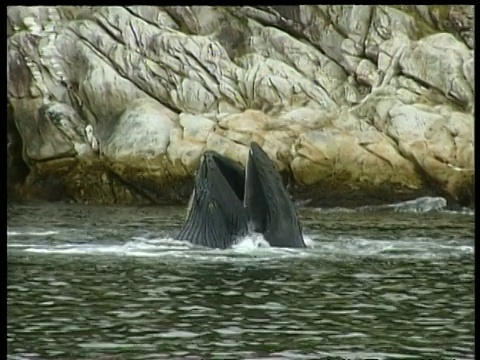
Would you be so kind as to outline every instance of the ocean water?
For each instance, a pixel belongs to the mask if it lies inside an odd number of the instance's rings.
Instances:
[[[7,359],[387,359],[474,359],[474,214],[472,210],[450,211],[432,201],[426,206],[420,201],[384,207],[363,207],[359,209],[323,209],[303,208],[299,211],[308,248],[304,249],[272,249],[261,235],[250,235],[228,250],[202,249],[174,239],[185,218],[185,207],[119,207],[60,204],[10,204],[7,211]]]

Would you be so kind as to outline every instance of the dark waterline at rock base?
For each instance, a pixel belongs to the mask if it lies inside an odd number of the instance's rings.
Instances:
[[[151,181],[142,183],[119,181],[117,176],[111,176],[113,185],[105,186],[94,184],[83,184],[83,188],[88,190],[83,197],[73,193],[58,179],[48,177],[37,181],[31,185],[25,185],[9,182],[7,186],[7,199],[11,202],[34,202],[38,201],[75,203],[89,205],[186,205],[193,189],[193,178],[189,177],[172,180],[170,184],[159,186]],[[440,196],[446,198],[448,208],[454,210],[464,207],[475,209],[475,201],[473,189],[465,196],[457,200],[446,194],[439,194],[432,190],[393,189],[387,186],[380,186],[376,189],[353,189],[347,186],[330,188],[322,185],[301,186],[285,184],[294,201],[310,207],[338,207],[355,208],[363,206],[371,206],[384,205],[412,200],[422,197],[433,197]]]

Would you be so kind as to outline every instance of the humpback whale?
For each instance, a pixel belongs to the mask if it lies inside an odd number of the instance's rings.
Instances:
[[[245,183],[244,206],[247,212],[249,226],[251,230],[261,233],[271,246],[278,247],[287,247],[294,248],[305,247],[301,228],[295,208],[284,187],[282,181],[271,160],[261,147],[256,143],[252,142],[250,148],[245,174]]]
[[[257,143],[251,142],[247,163],[245,168],[214,151],[208,150],[202,156],[195,176],[194,187],[189,203],[186,220],[180,232],[176,238],[207,247],[225,249],[234,244],[237,239],[253,232],[261,233],[271,246],[296,248],[305,247],[300,224],[294,207],[270,158]]]

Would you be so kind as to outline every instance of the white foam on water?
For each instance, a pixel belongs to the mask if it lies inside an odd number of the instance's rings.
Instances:
[[[91,255],[109,255],[132,256],[139,256],[152,257],[164,255],[168,255],[175,251],[184,251],[190,248],[187,243],[168,238],[164,239],[157,239],[153,244],[151,239],[143,239],[137,237],[136,240],[130,240],[123,244],[102,244],[98,243],[80,244],[64,244],[54,245],[48,244],[28,245],[24,251],[33,253],[56,254]],[[7,247],[14,247],[20,244],[8,244]]]
[[[261,248],[269,248],[273,249],[268,242],[261,233],[253,233],[242,238],[237,241],[232,247],[233,249],[241,252],[255,250]],[[305,244],[308,248],[315,246],[315,241],[308,235],[302,233]],[[291,250],[290,248],[285,250]]]
[[[445,209],[440,211],[449,214],[459,214],[464,215],[475,216],[475,210],[469,208],[465,208],[465,207],[458,210],[449,210]]]
[[[258,233],[253,233],[253,234],[240,238],[231,248],[239,252],[251,251],[260,248],[270,248],[269,242],[264,238],[262,234]]]
[[[52,235],[59,234],[59,231],[26,231],[22,232],[18,231],[8,231],[7,229],[7,236],[48,236]]]
[[[7,247],[16,248],[27,248],[32,246],[29,244],[14,243],[10,244],[11,243],[7,244]]]
[[[85,255],[96,256],[151,257],[170,259],[187,258],[194,261],[222,261],[267,260],[310,256],[327,258],[372,256],[390,258],[434,258],[456,256],[475,253],[473,241],[466,239],[455,239],[440,242],[436,239],[424,238],[372,239],[355,236],[342,236],[325,238],[321,236],[304,234],[304,238],[307,248],[303,249],[279,248],[271,247],[262,234],[251,234],[240,239],[229,249],[222,250],[205,248],[193,245],[189,242],[176,240],[170,237],[166,238],[148,238],[136,236],[123,243],[108,244],[96,242],[82,243],[39,243],[29,244],[8,242],[7,247],[23,252],[44,254]]]
[[[316,241],[313,238],[306,234],[303,234],[303,236],[304,242],[307,247],[315,247],[315,245]]]
[[[188,258],[195,261],[221,261],[268,260],[288,257],[311,256],[305,249],[295,249],[275,248],[271,247],[261,234],[253,234],[240,239],[229,249],[222,250],[205,248],[193,245],[189,242],[176,240],[172,238],[146,238],[138,236],[130,238],[127,242],[114,244],[90,243],[65,243],[57,244],[53,243],[35,244],[7,243],[7,248],[16,248],[16,251],[23,251],[28,253],[73,255],[143,257],[153,257],[169,259],[180,258]]]
[[[387,239],[371,239],[360,237],[341,236],[335,239],[329,239],[329,241],[316,241],[316,250],[324,254],[358,256],[375,256],[391,258],[434,258],[461,255],[474,252],[474,245],[469,245],[465,244],[465,240],[453,240],[446,243],[440,242],[436,239],[418,237],[412,238],[400,238],[395,240]]]

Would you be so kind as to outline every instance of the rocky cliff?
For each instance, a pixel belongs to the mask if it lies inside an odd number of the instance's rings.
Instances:
[[[474,65],[473,6],[308,6],[180,7],[132,6],[120,7],[9,7],[7,11],[7,160],[9,197],[24,199],[68,199],[88,203],[170,203],[186,201],[192,188],[192,178],[202,152],[211,148],[244,164],[250,140],[256,140],[274,160],[290,192],[298,199],[310,199],[314,204],[331,205],[368,204],[406,200],[423,195],[438,195],[460,205],[474,206],[474,132]]]

